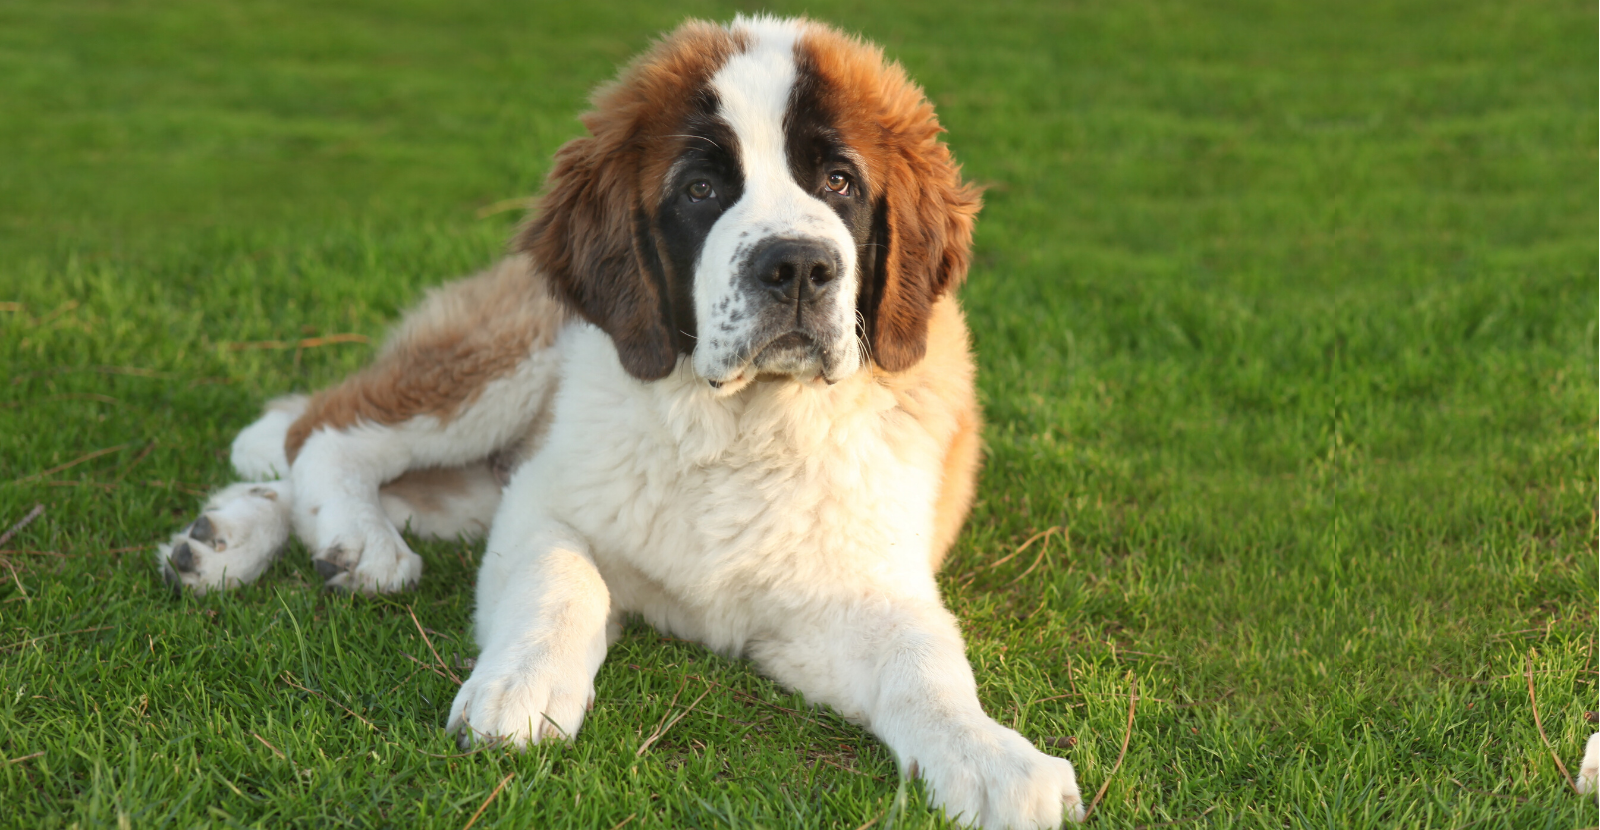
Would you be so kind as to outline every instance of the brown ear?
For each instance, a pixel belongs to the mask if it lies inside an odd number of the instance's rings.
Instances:
[[[969,266],[974,220],[982,204],[978,187],[962,182],[959,167],[937,135],[942,132],[929,105],[918,94],[914,111],[899,119],[902,131],[889,143],[894,150],[879,184],[869,248],[870,271],[864,269],[860,303],[872,360],[887,371],[903,371],[920,361],[926,350],[926,337],[935,299],[963,283]]]
[[[673,371],[679,350],[688,351],[693,345],[678,338],[668,283],[653,239],[650,183],[660,182],[670,164],[671,138],[702,85],[741,43],[725,29],[691,19],[643,54],[594,95],[594,109],[582,119],[591,136],[573,140],[560,148],[535,215],[514,243],[543,269],[560,301],[611,336],[624,369],[639,380],[657,380]],[[679,308],[680,317],[693,312]]]
[[[533,218],[518,237],[515,247],[529,254],[547,275],[559,300],[611,336],[623,367],[638,380],[657,380],[674,370],[676,352],[667,321],[664,284],[654,262],[649,220],[638,193],[639,159],[627,125],[606,124],[603,114],[594,114],[584,120],[597,135],[570,141],[557,152],[545,193]]]

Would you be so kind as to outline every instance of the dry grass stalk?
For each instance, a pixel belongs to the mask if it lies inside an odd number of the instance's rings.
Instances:
[[[0,535],[0,547],[8,542],[19,532],[45,512],[45,507],[41,502],[37,504],[21,519]]]
[[[1572,777],[1551,744],[1543,728],[1538,708],[1534,689],[1532,661],[1533,653],[1531,649],[1526,660],[1526,675],[1529,695],[1535,722],[1540,737],[1558,768],[1564,777],[1569,787],[1575,792],[1580,792],[1577,787]]]
[[[407,608],[409,614],[421,636],[438,663],[455,683],[459,686],[462,682],[442,659],[433,645],[426,632],[421,625],[410,605]]]
[[[514,776],[516,772],[512,772],[505,776],[472,816],[462,830],[469,830],[489,805],[504,787]]]
[[[280,341],[276,340],[262,341],[238,342],[228,343],[229,351],[259,350],[272,350],[305,349],[343,343],[369,343],[370,339],[364,335],[352,333],[342,333],[303,339],[296,341]]]
[[[1134,722],[1136,705],[1138,698],[1136,691],[1137,687],[1136,678],[1129,672],[1129,702],[1126,728],[1118,758],[1085,812],[1084,821],[1088,819],[1100,802],[1108,788],[1112,778],[1120,768],[1125,756]]]
[[[658,725],[657,729],[642,743],[636,753],[636,757],[640,757],[658,740],[678,722],[691,711],[708,695],[711,690],[710,686],[686,708],[676,716],[662,725]]]
[[[66,463],[13,481],[14,485],[42,478],[108,454],[133,446],[132,442],[92,452]],[[0,539],[1,544],[5,539]]]

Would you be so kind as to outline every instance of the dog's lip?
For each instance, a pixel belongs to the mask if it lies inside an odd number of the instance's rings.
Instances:
[[[708,385],[720,395],[730,395],[755,381],[792,380],[802,380],[787,373],[775,373],[762,370],[763,359],[776,352],[788,349],[809,349],[818,360],[823,360],[823,350],[813,334],[799,329],[793,329],[775,335],[747,353],[749,357],[732,367],[722,377],[707,377]],[[815,375],[803,379],[809,381],[821,379],[831,386],[840,378],[827,376],[825,367]]]
[[[817,344],[814,337],[805,331],[792,330],[773,338],[755,350],[751,362],[759,365],[762,357],[772,351],[783,349],[808,347],[816,350]]]

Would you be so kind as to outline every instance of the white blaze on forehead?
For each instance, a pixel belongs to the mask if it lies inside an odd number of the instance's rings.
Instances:
[[[745,176],[765,178],[774,174],[788,177],[783,124],[789,98],[796,76],[794,45],[800,33],[797,23],[769,18],[739,18],[732,26],[735,31],[743,30],[751,41],[746,51],[729,59],[709,82],[719,99],[719,114],[728,124],[738,139]]]

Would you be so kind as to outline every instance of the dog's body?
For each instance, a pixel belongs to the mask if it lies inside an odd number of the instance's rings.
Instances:
[[[575,734],[594,699],[593,678],[625,614],[637,614],[659,629],[756,662],[766,674],[874,730],[951,815],[990,827],[1047,827],[1083,814],[1073,769],[983,714],[955,620],[942,606],[933,576],[968,511],[979,461],[979,422],[965,322],[950,291],[964,278],[977,197],[961,180],[923,95],[874,49],[814,23],[756,18],[721,27],[686,23],[598,95],[588,137],[563,147],[539,212],[518,241],[521,251],[487,273],[441,288],[411,313],[371,367],[315,397],[281,400],[234,442],[234,465],[251,482],[223,489],[161,555],[168,582],[202,591],[247,583],[260,574],[293,530],[305,541],[329,586],[380,593],[414,585],[422,566],[396,528],[445,537],[489,531],[475,617],[481,653],[448,718],[465,741],[506,737],[519,744]]]

